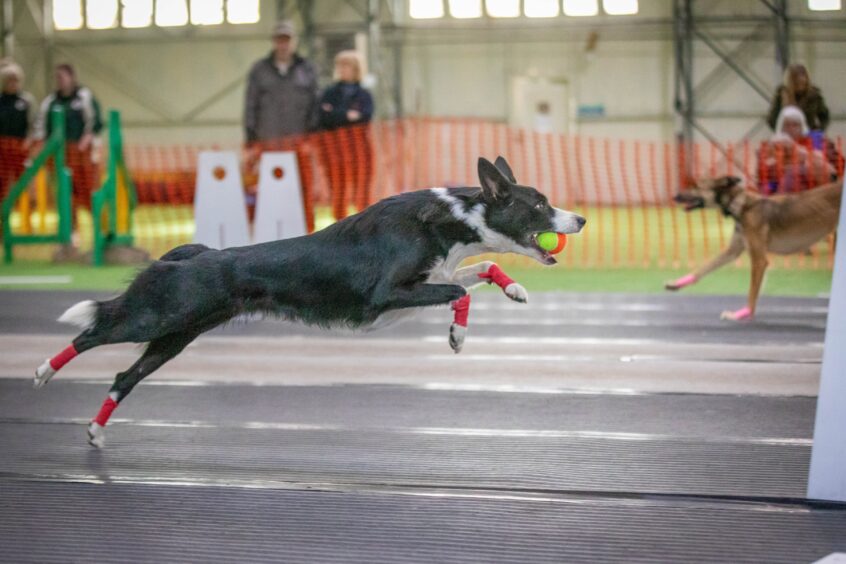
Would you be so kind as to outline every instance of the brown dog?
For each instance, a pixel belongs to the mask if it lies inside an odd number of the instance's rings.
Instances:
[[[720,318],[736,321],[754,316],[760,289],[768,263],[767,253],[786,255],[805,251],[812,245],[832,232],[837,226],[843,184],[837,182],[796,194],[763,197],[743,187],[739,178],[733,177],[699,180],[695,186],[678,194],[674,199],[685,206],[686,211],[703,208],[717,208],[735,220],[735,230],[729,245],[722,253],[694,272],[666,284],[665,289],[674,291],[696,282],[709,273],[734,260],[745,250],[749,251],[752,270],[747,306],[737,311],[725,311]]]

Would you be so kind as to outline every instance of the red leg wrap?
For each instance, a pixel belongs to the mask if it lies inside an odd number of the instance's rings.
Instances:
[[[494,264],[484,273],[480,273],[478,276],[483,279],[488,280],[489,283],[494,283],[504,290],[506,287],[514,282],[498,265]]]
[[[468,319],[470,306],[471,296],[467,294],[452,303],[452,308],[454,312],[454,323],[466,328],[468,323]]]
[[[49,362],[51,366],[54,370],[58,370],[62,368],[62,367],[76,356],[78,355],[74,345],[70,345],[67,347],[57,355],[50,360]]]
[[[116,401],[111,397],[107,397],[103,403],[101,407],[99,412],[93,421],[101,426],[105,427],[111,415],[114,410],[118,405]]]

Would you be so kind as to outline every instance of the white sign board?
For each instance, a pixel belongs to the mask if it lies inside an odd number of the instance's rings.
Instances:
[[[219,152],[207,151],[199,153],[194,207],[195,227],[194,242],[203,244],[215,249],[242,246],[250,244],[246,207],[243,186],[236,152]]]
[[[259,243],[307,235],[307,229],[296,152],[264,152],[261,157],[259,168],[259,179],[254,228],[254,242]]]
[[[833,276],[831,289],[819,393],[817,407],[807,497],[814,499],[846,502],[846,206],[841,201],[840,216]]]

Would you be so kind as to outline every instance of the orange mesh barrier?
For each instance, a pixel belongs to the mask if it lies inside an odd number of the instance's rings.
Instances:
[[[725,245],[731,234],[731,222],[713,210],[686,214],[672,204],[672,197],[689,179],[684,171],[691,170],[694,176],[737,175],[751,188],[767,195],[812,189],[844,173],[843,139],[832,139],[816,149],[811,140],[801,144],[742,142],[721,147],[708,143],[682,147],[671,143],[538,133],[480,120],[440,118],[409,118],[281,139],[244,148],[236,142],[202,145],[125,145],[126,160],[137,190],[136,241],[155,255],[190,240],[193,230],[192,209],[198,152],[205,150],[232,150],[240,153],[247,205],[255,191],[258,158],[263,150],[296,151],[310,228],[322,226],[385,197],[406,191],[439,186],[477,185],[476,162],[480,155],[492,158],[502,154],[510,161],[520,183],[538,188],[556,205],[585,215],[589,221],[582,237],[574,237],[563,259],[567,265],[587,267],[659,267],[688,268],[709,258]],[[74,147],[68,147],[68,164],[74,176],[75,206],[83,210],[90,198],[90,188],[99,184],[100,169]],[[0,139],[0,190],[4,190],[21,172],[26,155],[17,140]],[[830,244],[816,245],[811,255],[779,259],[775,265],[802,268],[831,268],[832,258]],[[35,205],[20,208],[36,213]]]

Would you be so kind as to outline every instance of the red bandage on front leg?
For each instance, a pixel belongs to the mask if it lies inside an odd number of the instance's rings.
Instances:
[[[494,283],[504,290],[508,286],[514,282],[497,264],[493,264],[486,272],[478,274],[479,277],[486,280],[490,283]]]
[[[60,369],[68,362],[78,355],[74,345],[70,345],[67,347],[57,355],[49,361],[51,367],[56,371]]]
[[[454,323],[463,327],[467,328],[471,297],[471,296],[468,294],[451,303],[454,314]]]
[[[110,395],[103,403],[101,407],[99,412],[93,421],[100,425],[100,426],[105,427],[112,413],[118,404]]]

